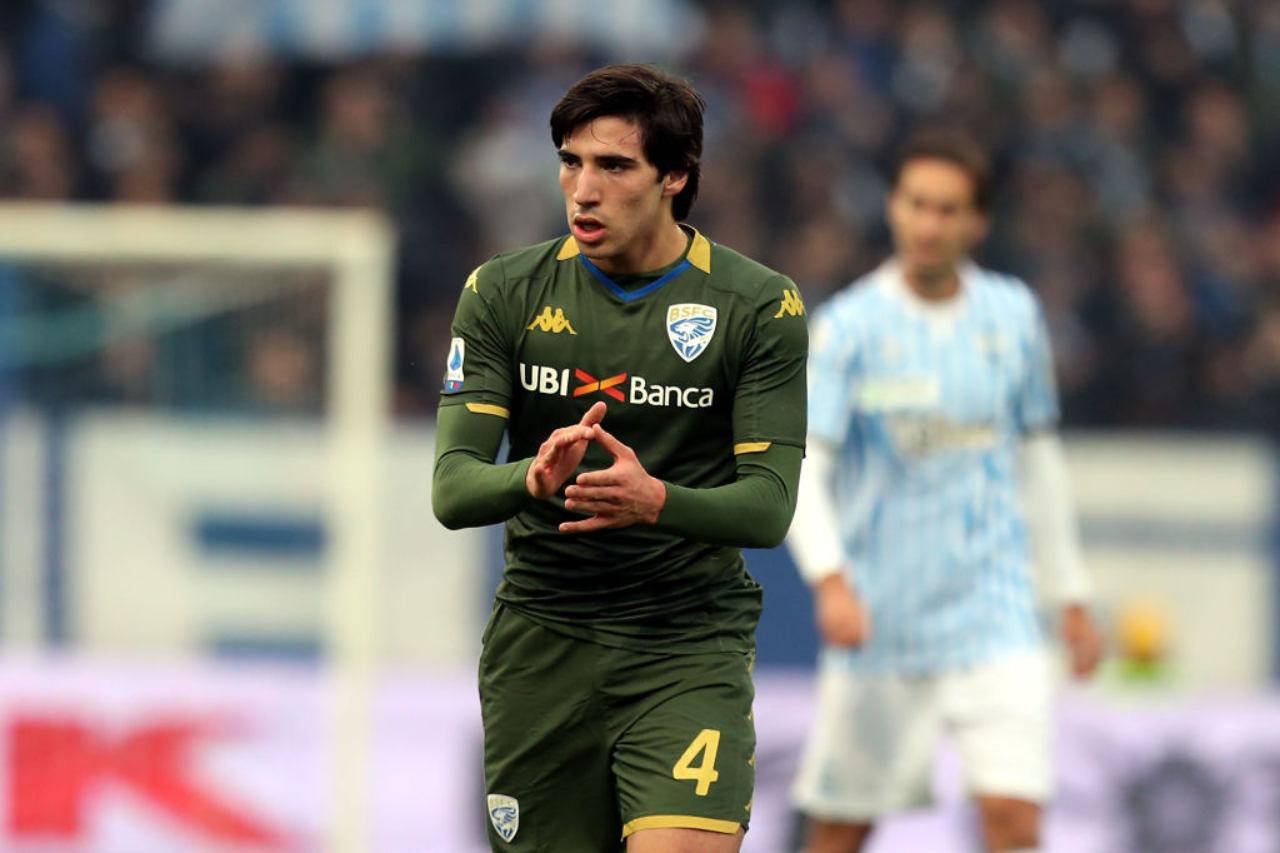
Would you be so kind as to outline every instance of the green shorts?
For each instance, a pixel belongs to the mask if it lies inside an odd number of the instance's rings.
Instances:
[[[620,850],[627,835],[649,828],[692,828],[733,834],[747,827],[753,790],[755,735],[751,711],[754,692],[750,674],[754,653],[656,654],[607,647],[554,632],[499,603],[486,630],[480,669],[489,840],[494,851],[544,851],[548,853],[603,853]]]

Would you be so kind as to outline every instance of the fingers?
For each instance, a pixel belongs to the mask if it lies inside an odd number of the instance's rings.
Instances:
[[[580,521],[561,523],[558,530],[562,533],[584,533],[621,526],[623,522],[620,518],[602,515],[596,515]]]
[[[835,627],[823,631],[824,641],[829,645],[843,647],[855,647],[861,645],[864,639],[860,631],[856,627],[845,625]]]
[[[560,455],[561,449],[557,442],[549,440],[543,444],[538,453],[533,464],[533,467],[545,470],[552,466]]]
[[[602,401],[597,401],[584,415],[578,425],[586,427],[591,427],[601,422],[607,411],[607,405]]]
[[[1100,642],[1092,640],[1079,643],[1073,650],[1073,673],[1076,678],[1088,678],[1094,672],[1101,661],[1102,651]]]
[[[565,448],[578,442],[590,440],[593,435],[589,427],[576,426],[559,429],[553,432],[543,444],[538,455],[544,459],[555,460]]]
[[[566,498],[574,500],[616,502],[620,501],[622,497],[622,490],[612,486],[599,486],[595,487],[585,486],[580,483],[568,487],[565,492]]]
[[[581,441],[589,441],[593,436],[591,428],[578,425],[575,426],[562,428],[553,433],[553,437],[556,437],[556,433],[559,433],[557,439],[561,447]]]
[[[565,508],[571,511],[586,514],[616,514],[623,506],[615,501],[601,500],[590,500],[574,499],[565,501]]]
[[[870,615],[864,606],[850,595],[849,599],[843,599],[833,604],[821,603],[816,614],[819,631],[826,645],[842,647],[855,647],[863,645],[870,639],[871,629]]]
[[[533,467],[547,473],[556,465],[563,451],[563,449],[559,443],[554,441],[548,440],[541,449],[533,464]]]
[[[1105,651],[1105,645],[1102,637],[1087,618],[1068,619],[1064,625],[1063,638],[1069,651],[1072,676],[1078,679],[1087,678],[1093,674],[1101,662]]]
[[[630,452],[630,448],[614,437],[601,426],[598,423],[593,426],[595,440],[599,442],[607,452],[616,457]]]
[[[576,467],[575,453],[580,454],[584,444],[594,436],[590,427],[575,425],[554,430],[540,446],[526,476],[526,486],[535,497],[544,498],[557,489],[571,471],[562,469]]]
[[[614,486],[591,487],[575,484],[565,489],[566,509],[589,514],[596,513],[616,513],[620,510],[624,496],[624,491]]]
[[[596,471],[584,472],[577,477],[575,482],[578,487],[602,487],[617,486],[623,483],[618,473],[611,468]]]

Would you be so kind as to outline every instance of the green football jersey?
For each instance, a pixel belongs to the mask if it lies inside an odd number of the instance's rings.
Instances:
[[[774,444],[804,447],[807,336],[799,292],[787,278],[686,228],[691,238],[685,255],[664,271],[613,281],[582,254],[571,236],[494,257],[469,276],[456,308],[442,406],[465,405],[471,412],[507,418],[511,461],[533,456],[553,429],[575,424],[597,400],[608,404],[602,426],[633,449],[648,473],[665,481],[694,488],[716,487],[735,481],[736,455],[762,452]],[[555,630],[610,645],[677,651],[749,649],[760,610],[761,591],[746,572],[739,549],[695,541],[646,524],[576,535],[558,532],[559,523],[584,517],[564,508],[563,488],[551,500],[533,501],[506,523],[504,576],[497,593],[498,600]],[[613,459],[593,441],[579,471],[608,468]]]

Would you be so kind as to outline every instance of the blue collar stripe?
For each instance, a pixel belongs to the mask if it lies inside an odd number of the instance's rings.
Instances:
[[[653,282],[638,289],[629,291],[621,287],[609,277],[584,255],[580,254],[579,257],[585,267],[593,274],[595,278],[615,295],[625,302],[635,301],[655,291],[692,266],[687,258],[663,276]]]

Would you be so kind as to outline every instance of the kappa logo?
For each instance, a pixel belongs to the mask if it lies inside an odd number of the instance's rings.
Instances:
[[[455,393],[461,390],[464,380],[463,366],[465,355],[465,345],[462,337],[454,337],[451,341],[449,353],[447,359],[447,371],[444,383],[443,393]]]
[[[572,335],[578,334],[565,316],[562,308],[558,307],[552,312],[551,306],[544,306],[542,312],[526,327],[529,331],[535,329],[556,334],[567,331]]]
[[[479,268],[478,267],[470,273],[464,284],[464,290],[470,290],[478,294],[478,286],[477,288]]]
[[[678,355],[686,362],[691,362],[705,350],[714,335],[718,310],[714,307],[698,304],[683,303],[669,306],[666,319],[668,337]]]
[[[487,799],[488,811],[491,822],[498,835],[506,842],[511,842],[517,834],[519,826],[519,804],[517,799],[506,795],[498,794],[488,794]]]
[[[804,305],[797,289],[784,289],[780,307],[778,311],[774,316],[775,320],[784,316],[802,316],[806,313]]]

